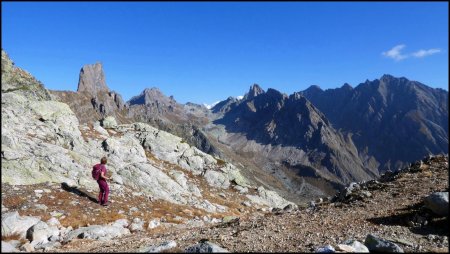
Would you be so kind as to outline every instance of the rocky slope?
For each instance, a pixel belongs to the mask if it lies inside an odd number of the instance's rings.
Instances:
[[[2,48],[1,62],[2,76],[1,89],[2,93],[14,92],[23,96],[28,99],[44,99],[49,100],[52,98],[49,92],[44,88],[43,84],[26,71],[16,67],[13,62],[8,56],[6,52]]]
[[[385,174],[377,181],[369,181],[351,185],[333,199],[317,200],[308,206],[297,209],[277,210],[263,213],[256,211],[248,216],[233,219],[229,218],[223,222],[214,224],[166,227],[144,230],[112,240],[95,241],[88,239],[75,239],[59,247],[55,247],[52,251],[65,252],[147,252],[154,251],[177,252],[192,251],[193,247],[209,247],[217,250],[235,252],[315,252],[335,250],[342,252],[448,252],[448,156],[427,157],[398,172]],[[446,199],[437,199],[435,203],[430,202],[430,197],[443,192],[447,194]],[[441,214],[437,207],[447,208],[446,213]]]
[[[5,193],[3,187],[11,184],[13,189],[33,191],[35,187],[38,196],[30,202],[39,204],[39,199],[43,197],[42,183],[52,194],[55,187],[60,193],[66,191],[75,193],[84,198],[87,192],[98,189],[97,183],[91,178],[91,168],[103,155],[108,157],[108,169],[112,179],[110,184],[111,198],[123,198],[121,202],[127,202],[132,192],[144,198],[141,202],[144,210],[147,204],[143,200],[152,200],[180,207],[185,206],[219,217],[226,213],[237,214],[249,212],[242,203],[255,208],[284,207],[289,204],[294,205],[273,192],[260,187],[251,185],[241,173],[242,169],[203,152],[187,143],[178,137],[144,123],[118,124],[113,117],[109,116],[103,119],[102,124],[98,121],[93,124],[81,124],[76,115],[67,104],[53,100],[44,87],[28,74],[12,65],[6,54],[2,54],[2,64],[10,64],[9,68],[2,68],[2,77],[14,77],[2,83],[2,140],[1,149],[2,167],[2,202],[6,200],[5,209],[23,210],[27,214],[36,209],[28,203],[22,203],[23,199],[12,198],[10,202],[17,205],[8,206],[9,198]],[[15,220],[29,221],[38,223],[41,219],[31,218],[21,218],[18,214],[12,213],[4,217],[2,212],[2,238],[14,233]],[[70,241],[73,237],[68,226],[76,227],[68,222],[64,231],[50,235],[42,242],[37,240],[31,244],[33,248],[46,244],[50,237],[55,235],[53,243],[61,240]],[[83,221],[83,212],[71,217],[68,211],[69,221]],[[224,197],[234,196],[230,203],[214,197],[219,192]],[[66,210],[60,200],[56,200],[54,209]],[[90,229],[96,232],[85,233],[86,237],[103,229],[99,225]],[[109,237],[116,237],[117,229],[108,228]],[[92,207],[98,206],[91,197],[85,204]],[[3,219],[12,221],[9,229],[3,226]],[[144,213],[131,219],[143,222]],[[43,222],[39,224],[46,233],[49,225]],[[63,203],[69,207],[76,206],[80,202],[75,199],[78,203]],[[20,228],[21,234],[31,228]],[[48,194],[49,201],[57,196]],[[17,82],[16,73],[21,74]],[[33,187],[18,187],[24,185]],[[80,192],[83,188],[86,192]]]
[[[380,163],[379,170],[396,170],[408,163],[419,159],[429,154],[448,153],[448,92],[441,89],[433,89],[419,82],[409,80],[405,78],[397,78],[390,75],[384,75],[379,79],[364,82],[353,89],[348,83],[340,88],[323,90],[315,86],[309,88],[301,92],[309,100],[319,109],[321,110],[335,127],[349,133],[352,133],[352,137],[359,151],[364,151],[373,156]]]

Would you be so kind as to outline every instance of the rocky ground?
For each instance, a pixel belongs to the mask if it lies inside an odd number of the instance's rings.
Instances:
[[[106,223],[122,218],[130,219],[141,214],[154,213],[152,217],[166,217],[166,225],[151,229],[147,228],[115,239],[101,241],[86,239],[76,239],[48,251],[63,252],[129,252],[149,251],[151,247],[160,246],[159,251],[182,252],[187,248],[197,243],[207,241],[232,252],[310,252],[329,245],[337,249],[338,245],[348,240],[355,240],[364,243],[368,234],[372,234],[395,244],[406,252],[448,252],[448,215],[440,216],[433,212],[430,205],[424,206],[424,199],[431,194],[437,192],[448,192],[448,156],[439,156],[416,163],[397,174],[387,173],[377,181],[371,181],[354,185],[333,198],[313,202],[307,207],[301,207],[297,210],[287,211],[275,209],[271,212],[252,210],[245,217],[235,213],[233,217],[212,219],[213,216],[201,223],[177,222],[175,218],[178,213],[191,213],[191,218],[203,219],[204,215],[188,207],[165,206],[129,196],[128,200],[135,200],[130,205],[139,207],[137,211],[124,208],[120,201],[114,201],[108,208],[98,206],[88,199],[94,195],[81,196],[70,191],[62,190],[57,185],[43,186],[14,186],[2,185],[3,204],[9,211],[18,209],[21,215],[37,215],[36,211],[44,207],[25,208],[37,201],[35,196],[41,192],[32,191],[36,187],[44,191],[40,195],[53,193],[54,207],[47,202],[47,210],[66,210],[59,218],[64,226],[74,225],[75,221],[68,219],[77,214],[86,214],[86,220],[79,221],[80,227],[89,224],[89,219],[102,220]]]

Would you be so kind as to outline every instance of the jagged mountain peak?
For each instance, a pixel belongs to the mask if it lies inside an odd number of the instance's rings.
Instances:
[[[95,96],[98,92],[109,92],[109,88],[106,84],[103,68],[102,62],[98,62],[94,64],[87,64],[82,67],[80,71],[77,92],[87,92]]]
[[[319,91],[323,91],[320,86],[316,85],[312,85],[310,86],[305,90],[316,91],[314,90]]]
[[[354,89],[353,88],[350,84],[346,83],[343,84],[345,85],[342,85],[341,89],[350,90]]]
[[[264,93],[264,90],[257,84],[253,84],[250,88],[248,93],[246,95],[245,93],[244,99],[251,99],[259,95]]]
[[[140,104],[145,104],[143,105],[149,104],[155,101],[163,101],[168,103],[171,102],[177,103],[176,102],[173,97],[173,96],[168,97],[161,92],[159,88],[155,87],[150,87],[152,88],[146,88],[138,95],[133,97],[127,102],[129,105]]]
[[[268,96],[277,98],[282,99],[284,99],[288,97],[286,94],[282,93],[279,91],[275,89],[271,88],[269,88],[265,94]]]

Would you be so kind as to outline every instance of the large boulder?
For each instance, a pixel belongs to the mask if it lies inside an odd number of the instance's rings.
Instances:
[[[273,191],[267,190],[262,186],[261,185],[258,189],[258,195],[246,195],[246,197],[252,201],[254,203],[261,205],[265,205],[271,207],[283,209],[285,207],[290,204],[295,208],[297,208],[297,205],[291,202],[286,200],[280,196],[277,192]]]
[[[93,225],[88,227],[81,227],[68,233],[67,237],[63,241],[68,242],[75,238],[84,239],[104,240],[108,240],[125,235],[130,234],[129,229],[118,226],[106,225],[107,226],[97,225]]]
[[[140,231],[144,231],[143,230],[144,221],[142,219],[138,218],[134,218],[130,226],[129,225],[129,230],[132,232]]]
[[[11,212],[3,214],[2,215],[1,225],[2,233],[1,232],[2,237],[7,237],[13,235],[18,235],[22,238],[26,238],[26,234],[29,228],[40,222],[40,217],[24,216],[20,216],[18,212],[14,211],[15,212]]]
[[[402,248],[396,244],[387,240],[383,239],[371,234],[366,235],[365,244],[371,253],[372,252],[381,252],[398,253],[402,253],[404,252]]]
[[[50,227],[47,223],[40,221],[34,225],[27,230],[27,239],[33,242],[39,242],[46,243],[50,237],[55,236],[56,238],[59,234],[59,230],[56,226],[52,226]]]
[[[5,241],[1,241],[1,251],[2,253],[19,252],[19,251],[14,245],[10,243]]]
[[[117,123],[115,118],[111,116],[107,116],[104,120],[103,118],[102,124],[103,128],[108,129],[115,129],[117,127]]]
[[[369,253],[369,249],[363,244],[360,242],[356,240],[348,240],[344,242],[344,244],[349,246],[353,247],[354,251],[354,252],[359,253]]]
[[[205,179],[210,186],[218,188],[227,189],[230,185],[230,183],[226,175],[220,172],[211,170],[207,170],[205,174],[204,175]]]
[[[129,164],[118,172],[126,183],[133,188],[138,189],[145,193],[158,199],[166,200],[173,203],[182,204],[186,204],[187,200],[184,196],[188,197],[192,194],[181,186],[166,174],[159,169],[149,164],[143,163]]]
[[[448,192],[436,192],[424,198],[424,202],[425,206],[436,214],[440,216],[448,216],[449,212],[449,205]]]

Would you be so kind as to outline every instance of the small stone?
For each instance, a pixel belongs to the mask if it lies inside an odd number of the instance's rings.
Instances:
[[[249,201],[245,201],[241,203],[243,204],[242,205],[246,206],[247,207],[251,207],[252,206],[250,202]]]
[[[222,222],[225,223],[230,223],[238,221],[240,218],[236,216],[225,216],[224,218],[223,216]]]
[[[149,222],[148,229],[152,229],[157,227],[161,224],[159,220],[155,219],[153,220],[152,220]]]
[[[318,253],[332,253],[336,252],[334,248],[330,245],[326,245],[326,246],[318,248],[315,252]]]

